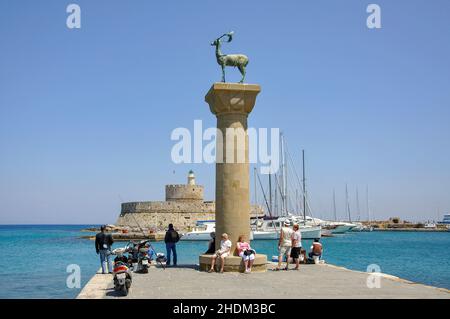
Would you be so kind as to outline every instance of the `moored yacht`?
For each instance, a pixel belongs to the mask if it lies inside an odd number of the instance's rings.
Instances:
[[[442,221],[437,223],[441,224],[448,225],[450,226],[450,214],[445,214]]]
[[[251,225],[254,239],[279,239],[279,232],[285,220],[289,220],[291,223],[291,226],[294,222],[299,224],[299,230],[303,239],[313,239],[321,237],[321,227],[317,225],[315,226],[310,225],[306,225],[299,221],[284,217],[280,217],[272,220],[260,220],[260,219],[253,221]]]
[[[343,234],[357,226],[357,225],[353,223],[334,221],[328,221],[317,218],[314,218],[310,216],[306,216],[305,219],[305,224],[313,226],[318,225],[327,230],[330,230],[331,234]]]
[[[186,233],[181,236],[180,240],[187,241],[201,241],[210,240],[211,238],[211,233],[216,231],[215,230],[215,221],[207,221],[209,222],[204,222],[194,227],[192,231]]]

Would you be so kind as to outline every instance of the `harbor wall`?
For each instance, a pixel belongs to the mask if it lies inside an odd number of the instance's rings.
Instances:
[[[121,227],[128,226],[132,227],[137,226],[155,230],[162,230],[166,228],[169,223],[174,224],[178,230],[186,230],[194,227],[199,220],[214,220],[215,216],[215,207],[214,202],[190,201],[152,201],[150,202],[139,202],[123,203],[120,215],[116,224]]]
[[[122,203],[120,215],[115,226],[124,227],[129,227],[133,228],[138,227],[155,231],[164,230],[169,223],[173,223],[178,230],[190,230],[196,225],[197,221],[208,220],[215,220],[215,202],[211,201],[148,201],[146,202],[134,202]],[[262,206],[253,205],[251,208],[251,216],[262,216],[264,213]]]

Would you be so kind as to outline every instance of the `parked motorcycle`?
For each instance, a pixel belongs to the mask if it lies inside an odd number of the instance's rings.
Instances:
[[[141,273],[147,273],[150,265],[153,253],[149,248],[149,240],[143,240],[139,242],[129,242],[127,246],[129,249],[129,254],[128,263],[132,267],[134,272]]]
[[[132,282],[132,277],[130,269],[128,263],[128,258],[124,254],[129,251],[128,245],[123,248],[117,248],[112,251],[112,254],[116,255],[114,262],[114,267],[113,272],[114,276],[113,280],[114,284],[114,289],[122,293],[122,295],[127,296]]]
[[[143,273],[148,273],[148,270],[150,265],[151,257],[152,257],[149,248],[148,240],[143,240],[137,244],[138,256],[138,270],[136,271]]]

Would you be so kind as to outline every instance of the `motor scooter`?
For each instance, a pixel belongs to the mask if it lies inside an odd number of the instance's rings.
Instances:
[[[124,254],[129,251],[129,247],[127,246],[123,248],[117,248],[112,251],[112,254],[116,256],[114,260],[113,276],[114,287],[115,291],[121,292],[123,296],[127,296],[132,282],[132,277],[130,269],[128,265],[128,258]]]

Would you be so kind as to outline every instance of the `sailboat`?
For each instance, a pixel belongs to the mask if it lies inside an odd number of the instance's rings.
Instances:
[[[364,225],[364,224],[360,222],[356,222],[356,227],[353,228],[352,231],[373,231],[373,227],[370,225]],[[369,223],[371,218],[370,216],[369,197],[369,189],[367,185],[366,190],[366,203],[367,217]],[[357,200],[357,206],[359,212],[359,203]],[[358,201],[358,196],[357,199]]]
[[[263,195],[270,218],[253,221],[251,225],[252,227],[254,239],[275,239],[279,238],[279,233],[282,225],[285,221],[289,221],[291,225],[295,223],[299,224],[299,230],[303,239],[312,239],[321,237],[321,229],[320,225],[311,225],[306,223],[306,209],[307,205],[306,198],[305,172],[304,151],[303,152],[303,220],[300,216],[289,213],[288,208],[287,173],[287,167],[286,162],[287,152],[283,136],[281,136],[281,145],[282,149],[281,154],[281,171],[282,175],[278,179],[275,174],[276,186],[275,196],[279,190],[281,201],[281,209],[282,215],[275,217],[272,214],[272,208],[271,195],[270,198],[270,203],[268,203],[259,175],[257,176],[260,184]],[[271,194],[271,174],[269,174],[269,194]]]

